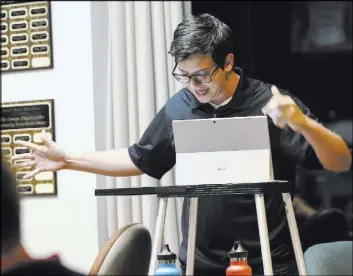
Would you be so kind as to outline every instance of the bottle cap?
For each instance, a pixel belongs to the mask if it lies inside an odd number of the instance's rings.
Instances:
[[[176,254],[171,251],[168,244],[165,244],[163,247],[163,249],[161,253],[157,256],[157,260],[176,260]]]
[[[235,242],[232,249],[231,250],[228,254],[229,258],[241,258],[248,257],[248,251],[244,249],[244,248],[239,241],[235,241]]]

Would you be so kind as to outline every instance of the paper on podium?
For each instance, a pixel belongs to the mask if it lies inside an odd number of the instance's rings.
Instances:
[[[266,182],[273,180],[273,174],[267,116],[252,116],[250,117],[240,117],[186,120],[177,120],[173,121],[173,128],[176,153],[176,165],[175,169],[176,177],[176,185],[228,184]]]

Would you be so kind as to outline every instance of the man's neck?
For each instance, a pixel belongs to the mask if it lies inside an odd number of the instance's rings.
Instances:
[[[22,245],[18,245],[17,247],[13,249],[13,251],[8,254],[2,254],[1,269],[1,271],[5,271],[8,268],[18,263],[31,260],[30,256],[28,254],[25,250]]]
[[[223,93],[216,99],[212,102],[216,105],[220,105],[227,100],[233,97],[237,87],[239,83],[240,77],[238,74],[233,71],[231,71],[227,81],[223,89]]]

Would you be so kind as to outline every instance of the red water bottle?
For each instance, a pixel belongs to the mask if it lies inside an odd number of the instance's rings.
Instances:
[[[228,255],[230,259],[230,265],[227,269],[226,272],[226,276],[237,276],[241,275],[252,276],[252,270],[250,266],[248,265],[247,261],[248,255],[248,251],[244,249],[240,242],[236,241],[234,244],[233,248],[231,250],[228,254]]]

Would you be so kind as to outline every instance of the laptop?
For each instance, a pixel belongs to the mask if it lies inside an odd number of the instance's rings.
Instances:
[[[228,184],[265,182],[273,180],[270,143],[267,116],[251,116],[249,117],[215,118],[207,119],[177,120],[172,121],[176,154],[176,164],[175,169],[176,185]]]

